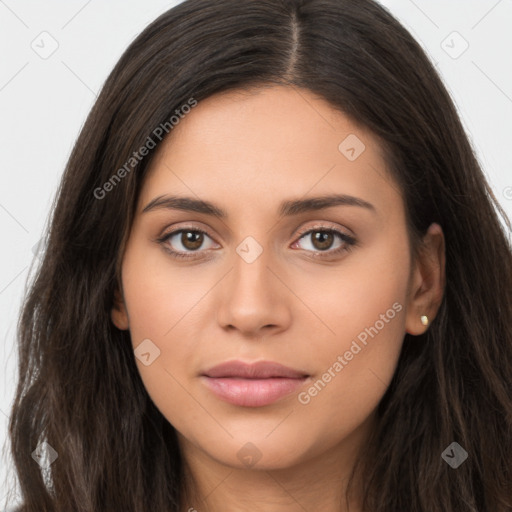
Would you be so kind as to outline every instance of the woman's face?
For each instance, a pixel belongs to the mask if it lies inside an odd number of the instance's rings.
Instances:
[[[142,380],[156,406],[177,430],[183,447],[233,467],[286,468],[343,446],[351,446],[366,433],[395,370],[405,332],[416,334],[424,332],[416,302],[422,277],[411,261],[403,200],[396,184],[390,178],[375,138],[308,91],[279,86],[242,93],[230,92],[204,99],[174,127],[169,138],[164,141],[144,183],[122,265],[123,302],[112,309],[112,319],[120,329],[129,329]],[[235,368],[212,371],[212,367],[236,360],[242,366],[264,361],[289,367],[291,374],[271,366],[258,368],[264,373],[237,374]]]

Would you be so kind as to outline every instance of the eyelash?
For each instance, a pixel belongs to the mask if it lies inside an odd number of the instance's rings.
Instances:
[[[311,257],[316,258],[325,258],[324,254],[330,257],[339,255],[344,252],[349,252],[358,244],[357,240],[353,237],[330,227],[322,226],[316,226],[314,227],[299,233],[297,241],[307,235],[315,232],[332,233],[338,236],[345,244],[334,250],[319,251],[313,252]],[[205,231],[201,229],[193,227],[184,227],[166,234],[159,238],[157,240],[172,257],[178,259],[186,259],[195,258],[195,254],[201,251],[180,252],[170,249],[168,244],[165,243],[176,234],[184,232],[189,232],[202,234],[207,236],[213,240],[213,238]]]

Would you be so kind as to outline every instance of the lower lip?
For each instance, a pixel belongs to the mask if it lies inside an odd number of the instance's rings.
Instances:
[[[256,407],[268,405],[287,395],[291,394],[299,388],[305,382],[306,378],[272,378],[256,379],[230,378],[214,378],[203,376],[201,378],[204,384],[216,395],[221,399],[235,405],[249,407]]]

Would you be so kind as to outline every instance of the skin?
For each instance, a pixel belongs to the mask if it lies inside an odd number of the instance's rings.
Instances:
[[[433,321],[444,290],[444,238],[440,226],[432,224],[424,238],[424,252],[412,261],[401,192],[388,173],[377,138],[310,92],[280,85],[247,91],[224,92],[200,102],[173,130],[161,147],[144,182],[122,264],[122,286],[110,316],[118,329],[129,329],[134,349],[147,338],[161,351],[148,367],[137,359],[140,375],[154,403],[177,431],[188,474],[182,511],[344,511],[344,486],[357,454],[375,425],[377,406],[392,379],[406,332],[417,336],[429,328],[420,322],[421,314]],[[347,351],[360,333],[374,324],[397,302],[402,307],[350,361],[307,404],[299,403],[297,391],[265,407],[242,407],[222,401],[202,384],[200,372],[226,360],[273,360],[312,376],[298,391],[305,392]],[[374,211],[355,205],[339,205],[286,217],[278,215],[280,202],[334,194],[348,194],[373,204]],[[229,214],[224,220],[202,213],[163,208],[141,212],[151,200],[166,194],[199,198],[213,203]],[[311,234],[299,234],[319,226],[355,236],[357,245],[336,255],[328,255],[345,243],[336,236],[322,246]],[[207,230],[202,245],[184,242],[180,234],[160,244],[156,239],[180,228]],[[337,147],[351,133],[365,144],[365,150],[352,162]],[[249,264],[235,250],[250,235],[264,251]],[[251,467],[236,454],[250,441],[261,458]],[[173,259],[164,246],[194,254],[192,259]],[[356,486],[349,510],[361,510]]]

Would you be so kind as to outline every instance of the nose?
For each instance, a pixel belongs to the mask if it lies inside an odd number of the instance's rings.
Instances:
[[[264,250],[256,260],[249,263],[235,253],[233,260],[234,267],[220,284],[218,301],[217,320],[220,326],[226,330],[236,330],[246,337],[260,337],[266,334],[279,332],[288,328],[292,317],[290,309],[292,294],[285,284],[286,278],[272,262],[268,251]]]

